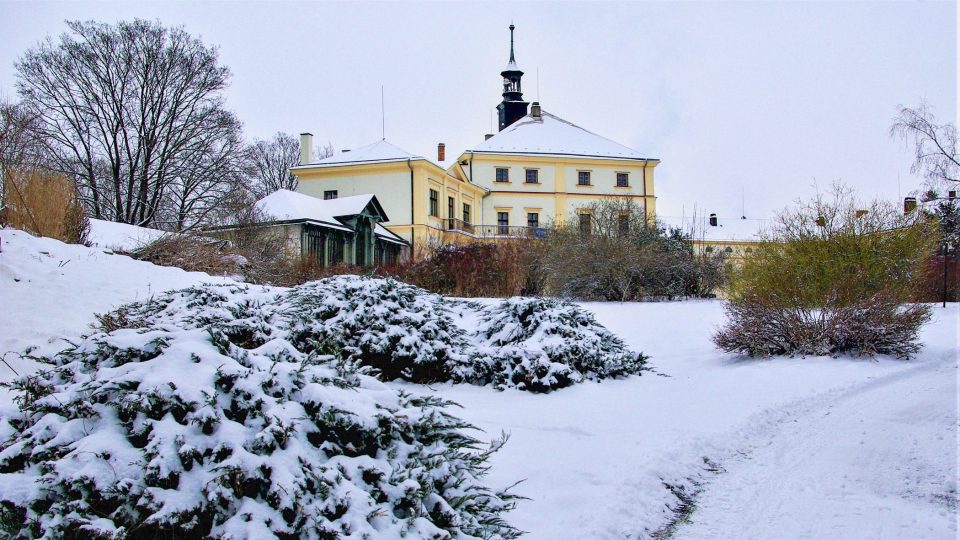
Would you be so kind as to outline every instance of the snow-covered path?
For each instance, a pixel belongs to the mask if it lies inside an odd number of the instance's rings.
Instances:
[[[878,377],[867,383],[814,401],[797,410],[786,412],[783,420],[764,443],[740,459],[724,464],[727,470],[706,485],[691,516],[691,524],[678,529],[674,538],[767,538],[774,534],[782,538],[956,538],[957,394],[957,354],[942,354],[904,371]]]

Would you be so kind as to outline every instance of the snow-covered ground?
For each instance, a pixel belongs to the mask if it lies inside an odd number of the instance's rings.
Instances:
[[[1,229],[2,247],[0,254],[0,353],[9,366],[20,371],[32,369],[34,364],[15,355],[31,345],[47,351],[68,345],[65,341],[85,332],[95,320],[95,315],[105,313],[128,302],[146,299],[157,293],[174,288],[181,288],[204,282],[225,282],[229,279],[170,267],[162,267],[114,254],[108,249],[70,245],[48,238],[36,238],[18,230]],[[13,375],[8,366],[0,365],[0,380],[8,380]],[[0,392],[0,403],[8,405],[9,399],[5,392]]]
[[[89,242],[95,247],[129,251],[142,247],[171,233],[163,231],[126,224],[95,219],[90,219]]]
[[[514,491],[527,497],[507,519],[536,539],[643,538],[673,521],[678,501],[666,484],[697,494],[686,523],[677,523],[675,538],[956,538],[958,305],[936,309],[934,321],[923,330],[924,351],[912,361],[825,358],[748,360],[716,351],[709,336],[723,320],[720,302],[696,301],[678,303],[583,304],[634,349],[650,355],[655,372],[622,380],[586,383],[545,395],[462,385],[421,386],[391,382],[417,392],[436,392],[463,405],[456,413],[494,436],[505,430],[512,438],[494,458],[488,482],[498,487],[525,479]],[[3,229],[0,257],[0,355],[21,372],[34,367],[13,353],[28,346],[57,347],[87,330],[95,314],[164,290],[226,279],[155,266],[104,252]],[[9,379],[12,374],[0,364],[0,378]]]

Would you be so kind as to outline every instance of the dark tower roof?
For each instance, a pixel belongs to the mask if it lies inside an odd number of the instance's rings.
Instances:
[[[513,34],[515,27],[512,23],[509,27],[511,35],[510,44],[510,58],[505,70],[500,73],[503,78],[503,100],[497,107],[499,114],[499,129],[502,130],[520,118],[526,116],[528,103],[523,100],[521,85],[523,73],[516,64],[514,49],[514,38]]]
[[[512,23],[509,27],[511,35],[510,40],[510,54],[509,61],[505,69],[501,74],[506,77],[508,73],[514,73],[522,75],[523,71],[519,68],[515,61],[514,46],[514,34],[515,27]]]

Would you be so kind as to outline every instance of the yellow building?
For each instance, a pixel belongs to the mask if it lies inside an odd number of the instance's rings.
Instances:
[[[375,194],[391,220],[384,225],[410,243],[414,254],[421,252],[422,248],[445,243],[444,233],[450,220],[455,219],[472,224],[482,213],[482,206],[486,191],[473,183],[450,174],[434,162],[423,157],[414,155],[384,140],[350,151],[346,151],[314,162],[309,153],[313,145],[311,134],[302,134],[300,147],[307,150],[300,156],[303,164],[291,169],[299,182],[298,192],[323,199],[327,199],[364,194]]]
[[[692,237],[696,253],[722,253],[730,264],[737,265],[743,258],[752,254],[763,243],[762,236],[771,224],[770,220],[741,217],[722,217],[712,213],[692,216],[678,216],[656,215],[657,221],[666,227],[679,229]]]
[[[511,230],[515,227],[534,229],[562,222],[575,215],[586,215],[590,206],[606,198],[629,198],[648,215],[655,213],[654,170],[660,160],[646,157],[634,150],[593,133],[543,110],[534,102],[530,113],[509,125],[477,146],[464,152],[449,170],[451,175],[482,187],[488,192],[484,200],[482,222],[498,232]]]
[[[503,100],[498,106],[500,131],[462,154],[446,169],[437,163],[445,162],[445,147],[440,143],[436,162],[410,153],[384,140],[314,162],[311,155],[312,134],[301,135],[301,164],[291,169],[299,181],[299,192],[320,198],[368,194],[375,194],[392,220],[384,225],[411,243],[415,255],[425,247],[476,239],[534,237],[544,234],[545,228],[576,216],[582,222],[590,220],[588,207],[607,198],[629,198],[648,215],[655,213],[654,171],[659,161],[544,111],[537,102],[530,104],[522,99],[522,72],[517,65],[513,48],[512,24],[510,58],[503,72]]]

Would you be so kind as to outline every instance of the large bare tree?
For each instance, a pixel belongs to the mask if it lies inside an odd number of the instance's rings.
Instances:
[[[27,109],[35,115],[56,167],[77,179],[81,195],[92,217],[134,224],[183,228],[201,221],[193,212],[210,206],[209,197],[236,175],[236,165],[224,165],[225,150],[239,150],[240,122],[224,106],[223,97],[230,71],[219,64],[217,52],[179,27],[167,28],[157,22],[138,19],[113,25],[94,22],[67,22],[70,31],[55,41],[49,38],[24,54],[16,64],[17,88]],[[197,197],[206,197],[201,204],[192,202]]]
[[[958,156],[958,134],[954,125],[947,123],[939,124],[927,105],[923,103],[915,109],[902,106],[891,128],[891,134],[913,144],[915,156],[914,164],[911,169],[914,173],[922,173],[929,183],[928,186],[934,195],[942,196],[944,188],[955,191],[960,184],[960,156]]]

